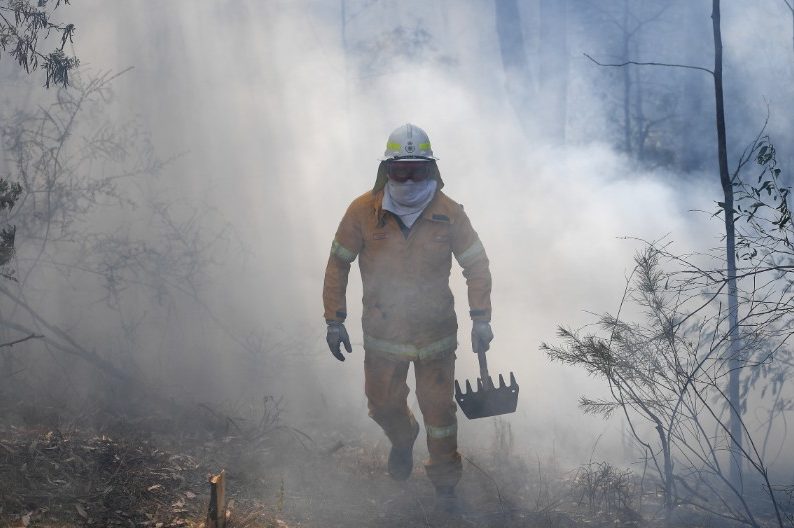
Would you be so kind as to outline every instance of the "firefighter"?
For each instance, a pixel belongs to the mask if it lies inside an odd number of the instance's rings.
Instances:
[[[340,344],[350,353],[352,349],[344,323],[347,315],[346,290],[351,263],[358,257],[363,287],[363,333],[365,388],[370,417],[382,428],[392,445],[388,460],[388,473],[396,480],[407,480],[413,468],[412,448],[421,428],[406,403],[409,390],[406,381],[410,363],[414,364],[417,397],[423,420],[430,455],[424,470],[435,487],[440,508],[448,509],[456,503],[454,489],[462,474],[461,457],[457,449],[456,405],[453,399],[454,367],[458,328],[449,281],[452,255],[461,266],[468,286],[468,300],[472,321],[472,345],[475,352],[488,350],[493,334],[490,326],[491,310],[491,277],[486,253],[462,206],[441,191],[443,184],[427,133],[415,125],[406,124],[393,131],[388,140],[373,189],[355,199],[344,214],[333,241],[325,274],[323,296],[328,345],[334,357],[344,362]]]

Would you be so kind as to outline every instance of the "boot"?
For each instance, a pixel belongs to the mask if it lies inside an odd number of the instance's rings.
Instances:
[[[455,514],[460,513],[460,505],[453,486],[436,486],[436,492],[435,511],[446,514]]]
[[[413,469],[413,460],[412,453],[414,443],[419,432],[419,425],[414,422],[415,429],[414,435],[409,447],[400,449],[392,446],[388,460],[388,473],[395,481],[404,481],[408,479]]]

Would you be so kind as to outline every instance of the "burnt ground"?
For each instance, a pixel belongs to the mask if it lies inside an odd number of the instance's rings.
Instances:
[[[0,526],[64,526],[197,527],[203,525],[209,498],[208,475],[226,469],[231,527],[348,526],[408,527],[413,526],[576,526],[572,518],[551,508],[544,512],[522,507],[520,497],[500,489],[486,469],[470,459],[465,465],[466,475],[459,488],[463,513],[453,517],[435,512],[432,486],[424,477],[418,459],[414,476],[403,484],[390,480],[384,470],[387,451],[386,446],[329,439],[326,443],[285,427],[272,429],[261,437],[233,434],[204,438],[188,434],[181,438],[145,433],[132,427],[106,432],[4,426],[0,432]]]
[[[182,438],[178,445],[164,448],[167,439],[133,438],[86,432],[4,427],[0,440],[0,526],[93,526],[196,527],[203,524],[209,497],[207,476],[223,467],[227,475],[231,527],[290,526],[373,526],[390,527],[423,526],[573,526],[564,516],[553,511],[539,513],[517,507],[514,499],[503,494],[485,474],[469,470],[459,490],[464,508],[462,515],[452,517],[434,512],[433,489],[423,476],[418,461],[416,474],[405,483],[392,482],[384,472],[386,453],[384,446],[343,445],[339,443],[320,449],[299,433],[284,429],[258,444],[233,435],[215,439]]]
[[[417,459],[414,475],[404,483],[393,482],[384,471],[388,447],[336,431],[325,436],[283,426],[272,415],[247,425],[208,410],[211,421],[204,420],[201,431],[185,432],[191,428],[162,419],[117,419],[92,427],[0,426],[0,527],[122,526],[155,528],[204,526],[209,495],[208,475],[226,470],[230,528],[252,527],[458,527],[462,526],[497,527],[654,526],[661,521],[650,519],[654,509],[646,498],[644,520],[632,509],[631,497],[605,499],[589,506],[572,473],[551,474],[530,470],[519,457],[496,459],[488,453],[471,453],[464,463],[464,478],[459,487],[462,512],[452,516],[435,511],[433,491]],[[678,525],[704,526],[695,520]]]

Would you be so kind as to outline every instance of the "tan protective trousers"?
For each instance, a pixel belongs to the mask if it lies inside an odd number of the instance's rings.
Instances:
[[[426,430],[429,459],[425,465],[427,476],[435,486],[455,486],[460,479],[462,471],[461,457],[457,450],[457,436],[456,405],[453,398],[455,354],[451,353],[439,359],[413,360],[416,382],[416,393]],[[365,392],[368,399],[369,415],[382,428],[394,447],[401,449],[412,445],[416,437],[418,428],[417,423],[407,404],[407,397],[410,391],[406,382],[410,361],[392,361],[382,355],[365,351]]]

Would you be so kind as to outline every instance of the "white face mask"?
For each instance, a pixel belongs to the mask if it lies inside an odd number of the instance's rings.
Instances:
[[[432,197],[438,183],[433,179],[429,178],[423,181],[417,182],[411,180],[401,183],[392,180],[388,180],[390,198],[400,206],[407,208],[413,208],[419,206],[425,206]]]
[[[398,215],[407,226],[411,227],[434,197],[437,187],[437,182],[434,178],[419,182],[408,180],[404,183],[400,183],[389,180],[386,185],[383,200],[383,208]]]

